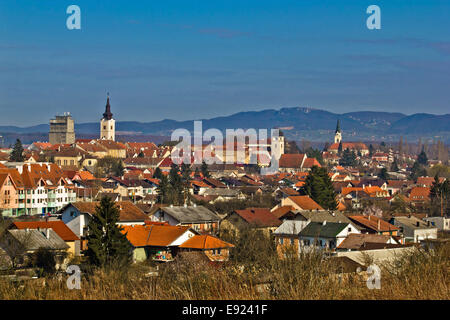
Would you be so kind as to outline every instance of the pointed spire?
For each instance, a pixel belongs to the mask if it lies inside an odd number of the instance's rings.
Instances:
[[[111,112],[110,102],[109,95],[109,91],[107,94],[107,101],[105,113],[103,113],[103,119],[107,120],[111,120],[113,115]]]
[[[340,132],[341,132],[340,125],[340,121],[338,118],[337,123],[336,129],[335,133]]]

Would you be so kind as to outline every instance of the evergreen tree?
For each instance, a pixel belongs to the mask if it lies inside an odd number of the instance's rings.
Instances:
[[[209,169],[208,171],[208,166],[205,161],[203,161],[201,167],[201,171],[204,177],[209,178],[210,176]]]
[[[373,157],[372,156],[374,152],[374,148],[372,144],[370,144],[369,147],[369,157]]]
[[[191,180],[191,175],[192,169],[191,171],[190,165],[183,163],[181,166],[182,179],[183,189],[183,203],[186,203],[189,196],[189,189]]]
[[[320,150],[310,147],[303,153],[306,153],[307,157],[311,158],[315,158],[322,166],[324,164],[322,154],[320,151]]]
[[[23,152],[24,150],[21,141],[18,139],[17,139],[12,151],[10,155],[10,161],[15,162],[23,162],[24,160]]]
[[[342,155],[343,148],[342,141],[340,141],[338,147],[338,155]]]
[[[121,160],[119,159],[118,159],[113,166],[113,174],[118,177],[122,177],[124,173],[124,169],[125,169]]]
[[[340,165],[345,166],[356,166],[357,164],[356,157],[356,153],[355,155],[354,151],[350,151],[347,147],[343,153],[341,158],[339,162]]]
[[[383,181],[387,181],[389,177],[387,171],[387,169],[386,168],[382,168],[380,171],[379,175],[378,175],[380,179],[385,180]]]
[[[423,168],[424,167],[417,162],[419,161],[416,161],[411,169],[411,174],[410,176],[411,180],[416,181],[417,181],[417,178],[421,176],[426,176],[427,174],[426,170]]]
[[[418,163],[424,166],[426,166],[428,162],[428,159],[423,147],[422,146],[422,150],[421,152],[418,156],[417,161]]]
[[[125,235],[121,233],[122,228],[116,224],[119,220],[120,210],[109,197],[103,197],[96,209],[95,213],[91,218],[88,227],[87,244],[88,248],[84,253],[90,263],[97,266],[106,267],[112,267],[116,266],[120,267],[130,263],[132,256],[132,248]]]
[[[197,178],[198,177],[200,177],[200,172],[198,167],[196,167],[195,170],[194,176]]]
[[[169,203],[169,183],[168,178],[164,175],[162,173],[160,179],[159,177],[160,182],[158,188],[157,186],[157,191],[158,197],[157,201],[162,204],[165,203]]]
[[[154,172],[153,174],[153,178],[161,180],[161,179],[163,175],[163,174],[161,170],[159,167],[157,167]]]
[[[305,181],[304,189],[305,193],[325,209],[332,210],[336,210],[337,208],[336,194],[334,190],[332,182],[325,167],[313,166],[310,172]]]
[[[182,179],[179,174],[179,167],[177,164],[173,163],[171,167],[171,169],[169,173],[169,181],[170,187],[168,188],[169,198],[170,203],[174,205],[182,205],[183,203],[183,186]]]
[[[392,172],[398,172],[399,170],[398,164],[397,163],[397,159],[395,158],[392,164],[391,169]]]

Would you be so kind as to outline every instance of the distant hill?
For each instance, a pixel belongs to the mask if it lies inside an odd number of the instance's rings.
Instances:
[[[298,107],[275,109],[247,112],[242,112],[231,115],[207,119],[203,119],[203,130],[210,128],[217,128],[221,130],[243,128],[258,128],[292,127],[292,129],[284,131],[287,138],[295,140],[305,139],[312,141],[331,141],[333,136],[337,120],[340,119],[344,140],[350,141],[354,140],[373,141],[398,141],[400,136],[408,137],[408,141],[413,142],[419,138],[426,139],[438,138],[448,143],[450,142],[450,114],[440,115],[427,114],[423,113],[411,115],[396,113],[364,111],[340,114],[318,109]],[[116,122],[116,130],[124,133],[128,137],[134,135],[149,135],[170,137],[172,130],[179,128],[184,128],[193,131],[193,121],[178,121],[165,119],[161,121],[153,122],[120,121]],[[21,134],[46,133],[49,129],[49,125],[44,124],[35,126],[23,128],[11,126],[0,126],[0,134],[9,133]],[[76,133],[97,135],[100,125],[96,122],[76,124]]]

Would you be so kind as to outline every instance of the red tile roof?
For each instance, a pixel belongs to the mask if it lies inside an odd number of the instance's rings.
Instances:
[[[274,215],[270,211],[270,209],[266,208],[249,208],[242,210],[235,210],[235,213],[238,215],[248,223],[255,226],[260,227],[275,227],[281,225],[281,221]]]
[[[279,160],[279,167],[282,168],[301,168],[304,160],[305,160],[306,156],[305,154],[282,154]]]
[[[25,222],[13,222],[13,226],[18,229],[36,229],[40,228],[42,229],[46,228],[50,228],[54,230],[58,235],[60,237],[65,241],[75,241],[79,239],[66,224],[62,221],[27,221]]]

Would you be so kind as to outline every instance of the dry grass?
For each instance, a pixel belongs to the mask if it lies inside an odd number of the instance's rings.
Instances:
[[[236,263],[230,263],[217,268],[196,257],[185,257],[161,269],[157,281],[144,275],[149,270],[140,265],[132,266],[128,272],[97,270],[83,274],[81,290],[69,290],[66,285],[67,276],[29,280],[20,283],[16,283],[0,279],[0,299],[141,299],[299,299],[450,299],[449,290],[450,251],[448,245],[433,251],[422,250],[401,257],[394,262],[382,266],[381,290],[369,290],[363,278],[355,273],[340,277],[333,272],[334,268],[331,262],[314,253],[304,255],[299,259],[291,259],[283,261],[270,257],[265,267],[258,267],[247,264],[243,271]]]

